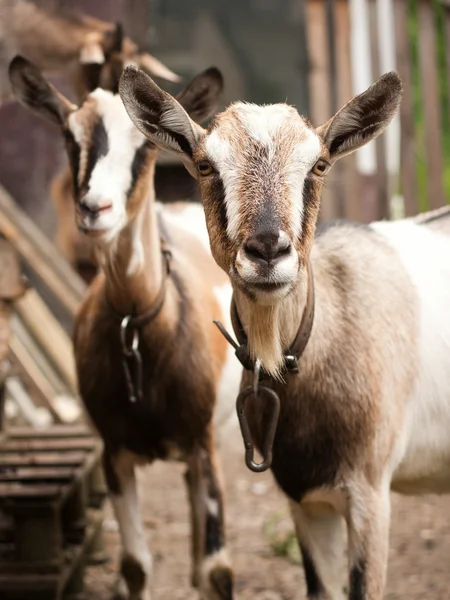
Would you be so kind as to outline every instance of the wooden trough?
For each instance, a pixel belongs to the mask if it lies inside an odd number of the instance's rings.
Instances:
[[[84,569],[87,563],[100,561],[105,558],[102,551],[102,504],[106,493],[101,466],[101,444],[84,426],[55,426],[41,432],[28,428],[11,428],[0,444],[0,597],[10,600],[57,600],[75,595],[82,591]]]

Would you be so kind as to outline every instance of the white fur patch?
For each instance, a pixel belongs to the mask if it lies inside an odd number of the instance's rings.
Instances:
[[[121,490],[120,494],[111,494],[111,500],[116,518],[118,522],[121,534],[124,553],[130,555],[139,561],[146,574],[147,578],[146,584],[148,588],[152,570],[152,558],[148,546],[142,521],[140,508],[137,493],[136,479],[134,473],[134,468],[129,463],[128,455],[124,455],[122,465],[119,463],[117,473],[120,482]]]
[[[214,498],[206,497],[206,504],[208,513],[212,516],[217,518],[219,515],[219,504],[218,500]]]
[[[162,204],[158,203],[159,209],[164,211],[164,218],[174,223],[177,227],[181,228],[197,238],[207,250],[210,254],[210,246],[209,237],[206,225],[205,217],[203,208],[201,204],[191,203],[186,202],[181,210],[172,212],[170,208],[164,209]]]
[[[399,450],[396,454],[396,464],[392,464],[394,488],[397,482],[409,487],[401,490],[417,493],[450,492],[450,320],[448,316],[450,304],[450,237],[431,230],[423,225],[417,225],[407,219],[391,223],[381,222],[370,225],[397,251],[414,286],[419,300],[420,312],[419,334],[417,342],[420,353],[420,362],[415,388],[407,405],[406,423],[398,443]]]
[[[283,140],[298,134],[299,142],[283,159],[280,176],[287,184],[290,190],[291,223],[294,236],[301,234],[301,227],[303,208],[303,188],[306,175],[319,157],[321,147],[319,138],[305,123],[296,110],[286,104],[278,104],[263,106],[241,103],[236,103],[233,107],[238,113],[239,122],[243,125],[249,137],[266,147],[269,165],[283,150]],[[223,180],[228,223],[227,234],[232,240],[236,240],[240,231],[240,214],[242,210],[242,200],[239,196],[242,173],[252,158],[245,146],[245,137],[242,141],[242,152],[235,150],[218,125],[206,139],[206,151],[217,168]],[[267,177],[272,177],[269,170]]]

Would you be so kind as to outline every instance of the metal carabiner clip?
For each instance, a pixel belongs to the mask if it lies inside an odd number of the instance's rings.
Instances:
[[[120,339],[123,353],[129,357],[134,356],[138,348],[139,340],[139,335],[137,329],[133,329],[133,336],[131,346],[128,346],[126,336],[128,326],[131,316],[127,315],[122,319],[120,327]]]
[[[272,461],[272,454],[273,446],[280,410],[280,400],[278,394],[273,390],[265,386],[258,385],[256,394],[253,386],[248,386],[241,391],[236,400],[236,406],[239,423],[244,442],[245,450],[245,462],[248,468],[254,472],[263,472],[270,468]],[[256,396],[262,401],[265,397],[272,405],[272,409],[267,430],[263,441],[262,448],[263,461],[259,463],[254,462],[254,447],[251,435],[245,410],[245,401],[252,395]]]

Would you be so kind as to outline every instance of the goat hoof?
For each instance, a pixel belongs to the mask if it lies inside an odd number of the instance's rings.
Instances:
[[[121,573],[128,589],[128,594],[125,596],[126,600],[151,600],[151,595],[148,589],[148,576],[144,570],[140,562],[130,555],[126,555],[122,558]]]
[[[205,600],[233,600],[233,590],[234,578],[232,569],[228,566],[224,565],[218,565],[211,570],[208,575],[211,594],[205,597]]]

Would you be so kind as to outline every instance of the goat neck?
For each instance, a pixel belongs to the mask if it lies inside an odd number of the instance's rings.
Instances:
[[[137,206],[136,211],[129,219],[125,226],[109,244],[104,244],[98,247],[99,256],[105,276],[105,290],[106,298],[111,307],[119,314],[140,314],[148,310],[157,296],[163,282],[163,271],[160,234],[157,219],[154,190],[153,186],[147,185],[146,190],[142,191],[143,197],[139,200],[135,197],[130,200]],[[149,169],[147,182],[153,180],[154,162]]]

